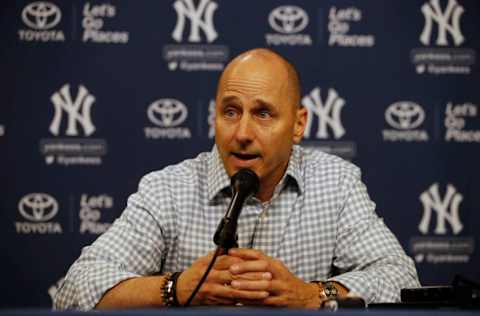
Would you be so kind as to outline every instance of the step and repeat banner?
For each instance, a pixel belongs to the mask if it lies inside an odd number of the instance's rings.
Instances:
[[[480,76],[478,56],[480,48],[480,4],[477,0],[355,1],[298,1],[289,0],[239,1],[204,0],[84,1],[49,0],[45,1],[3,1],[0,7],[0,185],[1,307],[51,307],[51,299],[69,266],[78,256],[82,247],[96,239],[124,209],[128,196],[135,191],[142,175],[211,149],[213,144],[214,95],[218,78],[229,59],[250,48],[268,47],[287,57],[297,66],[302,78],[302,103],[310,112],[303,145],[344,157],[361,167],[365,182],[380,214],[415,261],[423,285],[450,284],[456,273],[472,281],[480,281],[480,250],[478,245],[480,218]]]

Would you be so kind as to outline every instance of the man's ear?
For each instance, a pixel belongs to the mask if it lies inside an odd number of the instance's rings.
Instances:
[[[307,120],[308,111],[307,110],[303,105],[299,105],[301,106],[296,110],[296,115],[294,129],[293,140],[294,144],[299,144],[302,138],[303,138],[304,132],[306,126]]]

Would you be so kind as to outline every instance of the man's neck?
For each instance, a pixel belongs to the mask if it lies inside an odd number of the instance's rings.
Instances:
[[[272,189],[267,191],[263,190],[257,193],[256,197],[262,202],[269,202],[272,197],[274,192],[274,188]]]
[[[283,173],[273,178],[269,181],[268,180],[264,181],[260,180],[260,189],[256,196],[261,202],[266,202],[270,201],[273,196],[275,192],[276,188],[283,178],[286,172],[286,166],[285,169]]]

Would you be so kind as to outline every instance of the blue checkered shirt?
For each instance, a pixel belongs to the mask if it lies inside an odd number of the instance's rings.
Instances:
[[[418,279],[413,262],[404,252],[398,241],[375,212],[375,204],[370,200],[365,185],[361,182],[359,169],[350,163],[331,155],[294,146],[287,170],[269,203],[262,203],[256,198],[248,199],[238,221],[238,246],[258,249],[280,260],[297,276],[306,281],[332,279],[341,283],[370,302],[388,302],[399,301],[401,288],[419,286]],[[215,248],[212,237],[230,202],[229,178],[215,148],[209,153],[202,153],[197,157],[146,175],[141,181],[137,192],[129,197],[126,209],[107,232],[102,235],[90,246],[84,248],[78,260],[72,265],[54,300],[55,309],[74,308],[84,310],[92,309],[106,291],[125,279],[153,274],[185,270],[197,259]]]

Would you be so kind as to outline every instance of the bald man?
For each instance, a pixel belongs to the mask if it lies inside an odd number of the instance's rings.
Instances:
[[[300,105],[300,89],[298,75],[293,66],[281,56],[267,49],[253,49],[238,56],[228,64],[219,81],[216,98],[215,145],[212,151],[147,175],[141,180],[138,191],[129,198],[126,209],[109,230],[83,251],[80,257],[70,269],[55,299],[55,309],[74,308],[78,309],[183,306],[207,269],[212,256],[214,232],[231,199],[230,177],[243,167],[254,171],[260,179],[260,188],[257,194],[246,202],[238,223],[238,247],[219,257],[191,305],[253,305],[316,309],[325,301],[353,294],[363,297],[367,303],[399,301],[401,288],[419,286],[413,261],[406,255],[396,239],[375,212],[375,205],[369,197],[357,167],[337,157],[304,149],[298,145],[302,138],[307,120],[307,110]]]

